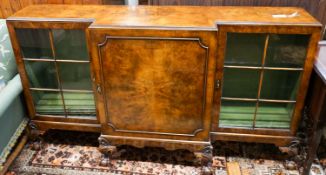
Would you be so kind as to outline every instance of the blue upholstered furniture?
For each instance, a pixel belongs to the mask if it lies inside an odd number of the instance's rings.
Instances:
[[[8,32],[6,25],[6,21],[4,19],[0,19],[0,171],[14,145],[26,126],[27,122],[21,98],[22,87],[19,75],[17,73],[16,65],[14,56]]]

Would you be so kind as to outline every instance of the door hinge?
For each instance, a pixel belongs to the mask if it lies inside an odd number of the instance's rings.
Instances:
[[[220,87],[220,80],[216,80],[215,85],[215,89],[219,89]]]

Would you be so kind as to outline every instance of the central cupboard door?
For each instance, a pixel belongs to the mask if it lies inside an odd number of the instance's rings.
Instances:
[[[101,35],[95,39],[101,42],[97,43],[101,81],[99,86],[102,96],[105,110],[106,120],[109,126],[117,132],[145,134],[170,135],[187,136],[193,137],[200,133],[205,132],[206,137],[208,137],[210,117],[210,111],[207,105],[211,106],[213,87],[213,76],[207,78],[208,74],[213,75],[214,61],[210,60],[209,47],[210,42],[205,42],[203,38],[190,36],[184,37],[163,37],[152,35],[147,37],[145,32],[142,36],[112,36],[110,31]],[[211,69],[209,69],[209,64],[212,64]]]

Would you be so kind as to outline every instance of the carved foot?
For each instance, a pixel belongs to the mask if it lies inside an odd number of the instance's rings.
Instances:
[[[43,140],[41,136],[42,136],[44,132],[40,131],[37,126],[32,120],[31,122],[30,120],[28,129],[29,139],[32,141],[31,146],[30,144],[32,150],[37,151],[41,149],[42,148],[42,144]]]
[[[202,166],[210,166],[212,162],[213,155],[212,154],[213,147],[212,146],[208,146],[206,147],[202,150],[199,152],[195,152],[194,154],[196,158],[194,163],[197,165]]]
[[[102,137],[99,137],[99,147],[98,149],[103,155],[99,165],[102,166],[106,167],[109,166],[110,162],[110,159],[114,157],[120,156],[119,152],[117,150],[116,146],[111,145],[109,141],[106,139]]]
[[[194,162],[196,164],[194,165],[202,166],[202,174],[205,175],[211,175],[213,174],[212,163],[213,153],[212,155],[213,149],[213,147],[212,146],[208,146],[199,152],[195,152],[194,154],[196,158]]]
[[[278,147],[281,152],[284,153],[288,154],[290,156],[297,156],[299,153],[299,148],[298,148],[300,144],[300,141],[299,140],[296,140],[292,141],[290,145],[286,147]]]

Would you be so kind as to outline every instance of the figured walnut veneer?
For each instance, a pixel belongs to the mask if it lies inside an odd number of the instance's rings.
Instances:
[[[202,145],[207,145],[209,135],[214,86],[214,77],[216,61],[216,37],[215,32],[189,31],[179,31],[139,30],[126,30],[108,29],[104,30],[90,29],[90,34],[93,39],[89,49],[96,51],[92,53],[96,84],[100,85],[101,93],[97,95],[99,113],[101,120],[104,135],[109,135],[135,137],[200,141],[205,141]]]
[[[312,25],[316,26],[321,25],[304,10],[300,8],[290,7],[232,7],[228,6],[224,7],[207,7],[185,6],[129,6],[111,6],[89,5],[33,5],[25,8],[11,16],[9,19],[22,19],[26,18],[45,21],[80,20],[93,20],[91,27],[115,27],[119,28],[132,27],[157,28],[173,28],[178,27],[187,28],[216,29],[216,23],[248,23],[257,24],[280,25]],[[294,17],[273,17],[273,15],[290,15],[295,13],[299,14]]]
[[[106,36],[106,40],[102,43],[98,45],[101,59],[101,67],[104,78],[104,88],[107,110],[107,115],[110,119],[109,124],[114,130],[122,132],[138,132],[177,135],[195,136],[199,132],[203,131],[203,117],[205,114],[205,96],[208,53],[209,48],[201,43],[200,38],[181,38],[147,37],[122,37]]]

